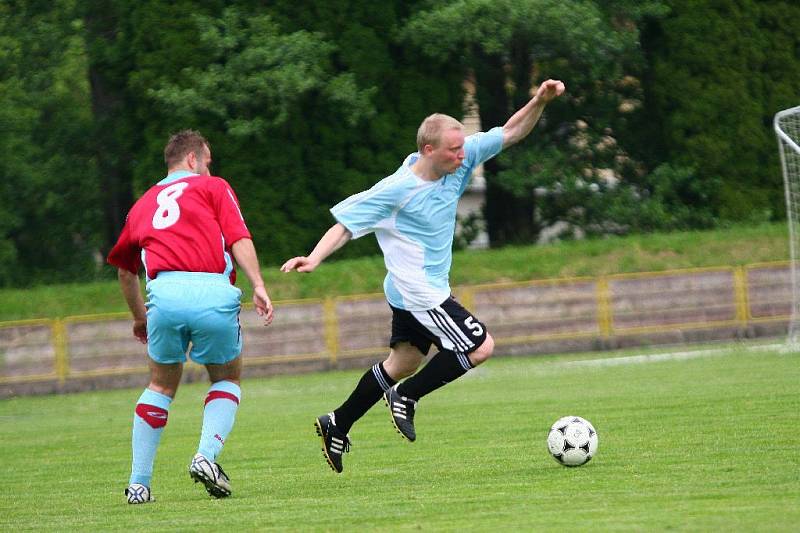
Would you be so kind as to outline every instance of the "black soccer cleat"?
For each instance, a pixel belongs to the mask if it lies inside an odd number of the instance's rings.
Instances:
[[[324,457],[329,465],[337,474],[343,472],[342,454],[349,452],[351,443],[349,437],[341,432],[335,425],[335,418],[332,412],[328,414],[319,416],[315,422],[316,433],[321,437],[323,445],[322,449]]]
[[[397,385],[384,392],[384,399],[386,404],[390,411],[392,422],[397,431],[406,439],[411,442],[415,442],[416,436],[414,425],[414,418],[417,401],[408,398],[400,395],[397,391]]]

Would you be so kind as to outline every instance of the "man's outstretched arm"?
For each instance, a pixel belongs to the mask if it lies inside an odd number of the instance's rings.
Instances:
[[[513,115],[508,120],[503,127],[503,147],[504,149],[518,142],[526,137],[532,130],[535,125],[538,121],[544,109],[549,102],[564,93],[565,87],[562,81],[556,80],[547,80],[541,84],[533,98]]]
[[[290,259],[283,264],[281,268],[281,272],[290,272],[293,270],[300,272],[311,272],[326,258],[335,251],[339,249],[351,239],[352,235],[341,223],[337,223],[326,232],[315,247],[313,251],[307,256],[301,256]]]

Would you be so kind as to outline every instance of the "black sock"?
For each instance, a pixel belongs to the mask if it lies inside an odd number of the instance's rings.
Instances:
[[[366,372],[361,378],[356,387],[344,403],[334,411],[336,427],[346,434],[355,422],[365,414],[373,405],[379,401],[384,392],[393,386],[396,382],[385,371],[382,363],[378,363]]]
[[[433,357],[423,369],[399,385],[396,391],[401,395],[414,400],[418,400],[422,397],[465,374],[473,366],[466,354],[458,353],[448,350],[442,350]]]

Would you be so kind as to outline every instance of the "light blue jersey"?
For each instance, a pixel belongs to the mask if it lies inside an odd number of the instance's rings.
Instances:
[[[383,179],[368,190],[349,197],[332,208],[330,213],[356,238],[374,232],[382,250],[388,272],[384,282],[384,290],[390,306],[410,311],[429,310],[439,305],[450,296],[449,275],[452,258],[452,247],[455,228],[457,203],[467,186],[475,167],[501,152],[504,132],[500,126],[485,133],[478,133],[466,137],[464,147],[465,155],[462,165],[454,172],[434,181],[426,181],[414,174],[410,168],[420,156],[417,152],[409,155],[395,173]]]

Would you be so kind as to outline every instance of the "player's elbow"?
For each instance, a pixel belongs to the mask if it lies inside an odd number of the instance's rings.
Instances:
[[[136,278],[138,282],[138,275],[135,273],[123,267],[118,267],[118,279],[122,282],[127,282],[135,278]]]
[[[503,127],[503,150],[517,143],[521,139],[521,135],[519,134],[517,129],[513,127]]]

